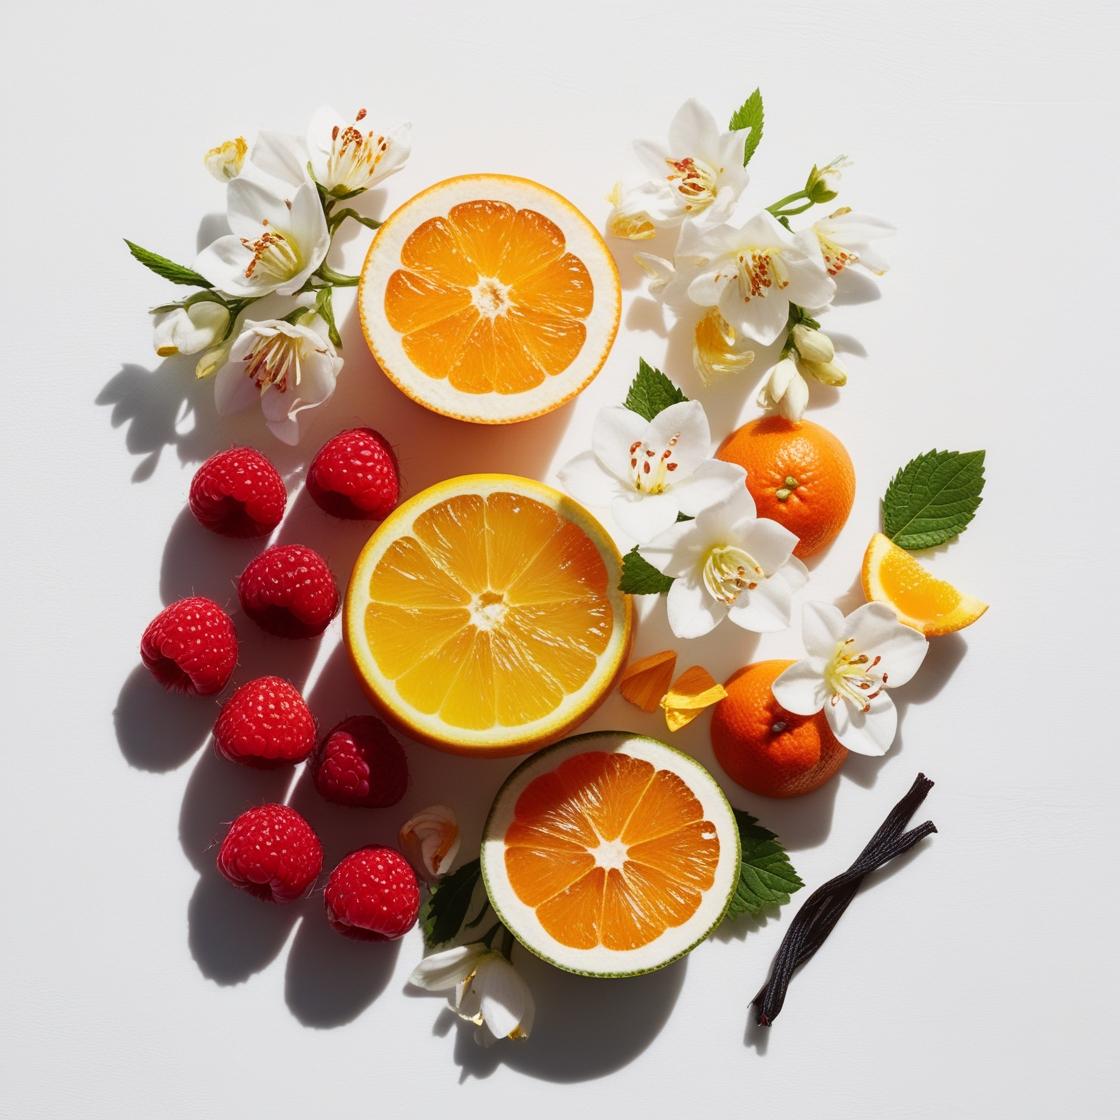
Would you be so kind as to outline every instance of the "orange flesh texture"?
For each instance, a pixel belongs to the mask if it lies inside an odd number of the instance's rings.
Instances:
[[[556,224],[536,211],[516,208],[505,202],[480,199],[451,207],[446,217],[434,217],[422,223],[409,235],[401,249],[401,267],[390,276],[384,296],[385,313],[391,327],[402,335],[403,349],[419,370],[435,379],[447,378],[455,388],[470,393],[498,392],[509,395],[527,390],[569,367],[586,340],[585,320],[593,306],[593,283],[583,262],[567,250],[564,234]]]
[[[410,533],[392,542],[372,573],[365,621],[369,650],[384,675],[394,681],[403,700],[422,712],[439,715],[449,725],[473,730],[524,724],[548,715],[591,677],[610,639],[613,623],[606,567],[597,548],[583,530],[546,505],[517,493],[498,492],[487,495],[457,495],[419,514]]]
[[[680,926],[694,914],[714,880],[720,852],[715,826],[704,818],[701,804],[681,778],[646,761],[622,754],[592,751],[574,757],[533,780],[520,795],[505,840],[505,867],[512,887],[523,903],[535,909],[543,928],[561,944],[580,949],[630,950],[647,945],[667,929]]]
[[[882,559],[878,571],[882,586],[890,595],[891,601],[900,612],[913,618],[935,621],[939,618],[949,614],[959,606],[962,596],[952,585],[931,576],[916,560],[901,549],[891,549]]]

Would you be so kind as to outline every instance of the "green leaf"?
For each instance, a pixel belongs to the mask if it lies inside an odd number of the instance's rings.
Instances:
[[[785,850],[773,832],[758,824],[757,819],[745,811],[733,810],[739,827],[742,852],[739,879],[726,916],[732,919],[744,915],[756,916],[768,908],[782,905],[789,902],[791,895],[805,886],[793,867]]]
[[[668,591],[673,581],[672,577],[665,576],[642,557],[636,547],[623,556],[622,572],[618,590],[631,594],[658,594]]]
[[[934,547],[957,536],[968,526],[981,502],[981,495],[984,485],[984,451],[962,452],[933,450],[912,460],[897,472],[889,484],[882,502],[884,533],[903,549],[914,550]]]
[[[420,910],[420,922],[425,944],[429,948],[447,943],[457,935],[464,926],[470,905],[481,876],[480,860],[476,859],[465,864],[433,885]]]
[[[640,359],[638,372],[631,384],[624,402],[625,407],[637,413],[647,420],[651,420],[660,412],[674,404],[689,400],[674,383],[659,370],[649,365],[644,359]]]
[[[188,285],[209,289],[214,286],[200,274],[189,268],[144,248],[128,240],[124,239],[133,257],[152,271],[173,283]]]
[[[732,115],[729,127],[733,130],[750,129],[750,133],[746,141],[743,164],[748,164],[753,156],[762,138],[764,122],[763,100],[760,91],[757,87],[742,105]]]

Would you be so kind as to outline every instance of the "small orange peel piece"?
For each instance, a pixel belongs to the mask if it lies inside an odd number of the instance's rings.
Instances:
[[[624,671],[619,681],[619,691],[626,700],[647,713],[655,711],[670,687],[677,660],[676,651],[664,650],[632,662]]]
[[[701,666],[692,666],[683,672],[677,680],[673,682],[660,702],[668,729],[674,733],[691,722],[707,708],[727,697],[727,691],[722,684],[716,681],[708,671]]]

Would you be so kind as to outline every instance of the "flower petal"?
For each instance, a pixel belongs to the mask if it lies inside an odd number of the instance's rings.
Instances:
[[[802,611],[802,635],[805,648],[810,657],[827,659],[831,658],[838,644],[845,637],[845,619],[843,613],[834,605],[817,602],[806,603]]]
[[[671,478],[670,485],[674,485],[677,478],[684,478],[691,474],[709,455],[711,448],[710,428],[704,408],[699,401],[689,400],[671,405],[659,412],[649,424],[646,442],[655,449],[668,448],[673,440],[673,459],[678,465]]]
[[[781,568],[778,573],[768,579],[758,581],[755,587],[744,589],[729,610],[729,620],[740,628],[757,633],[777,632],[788,628],[791,621],[793,589],[788,582],[781,577]]]
[[[767,518],[742,521],[736,526],[737,536],[743,549],[751,555],[769,576],[790,559],[798,541],[798,537],[779,523]]]
[[[261,131],[250,153],[250,162],[265,173],[296,187],[307,179],[307,168],[308,154],[305,147],[298,137],[273,131]]]
[[[841,744],[852,752],[872,756],[880,756],[886,754],[894,740],[897,727],[897,711],[891,698],[884,692],[869,702],[869,711],[858,710],[843,700],[825,705],[826,718],[833,733]]]
[[[194,268],[220,291],[233,295],[263,295],[272,290],[267,280],[246,278],[244,272],[250,258],[247,251],[235,235],[222,235],[201,251],[196,258]]]
[[[667,614],[670,627],[676,637],[683,638],[698,638],[710,632],[727,616],[728,608],[726,604],[713,598],[694,574],[675,579],[667,594]]]
[[[640,555],[663,574],[677,578],[697,570],[704,551],[706,536],[704,525],[693,522],[675,522],[649,541],[641,544]]]
[[[638,543],[643,544],[650,541],[676,523],[679,508],[676,497],[672,493],[650,494],[633,491],[614,498],[611,504],[612,517],[620,529]]]
[[[282,195],[270,188],[244,177],[238,177],[230,182],[227,188],[227,220],[232,234],[237,238],[246,238],[252,242],[261,235],[263,223],[267,220],[269,224],[285,229],[288,227],[287,208]]]
[[[604,469],[629,486],[633,484],[633,474],[630,465],[630,448],[636,442],[645,441],[650,423],[635,412],[623,406],[610,406],[599,410],[592,431],[592,448]]]
[[[259,399],[259,391],[246,374],[241,360],[231,357],[215,375],[214,389],[216,409],[219,415],[230,415],[247,409]]]
[[[408,982],[425,990],[440,991],[453,989],[466,978],[486,951],[481,942],[456,947],[431,954],[423,959],[411,973]]]
[[[491,1033],[498,1039],[510,1037],[516,1032],[525,1035],[524,1024],[532,1009],[533,998],[524,980],[504,958],[492,956],[485,960],[479,970],[474,982],[480,993],[480,1009],[484,1023]]]
[[[668,132],[669,150],[674,157],[698,156],[709,162],[716,157],[718,150],[719,129],[711,112],[694,98],[689,98],[679,109],[670,123]]]
[[[873,601],[858,608],[846,618],[846,629],[858,651],[881,658],[880,670],[885,674],[887,687],[894,687],[907,683],[920,666],[928,650],[928,641],[920,632],[899,622],[893,609],[885,604]]]
[[[826,706],[828,691],[824,679],[824,662],[812,657],[796,662],[781,673],[772,684],[772,693],[779,704],[789,712],[801,715],[813,715]]]
[[[784,293],[791,291],[792,286],[782,291],[771,289],[749,299],[743,299],[739,291],[739,285],[730,281],[724,284],[718,300],[718,306],[728,323],[740,333],[749,337],[764,345],[768,345],[776,341],[788,322],[790,297]]]
[[[579,501],[589,505],[605,505],[618,490],[619,486],[617,478],[605,470],[600,461],[592,450],[579,454],[562,467],[558,473],[558,478],[562,488]]]
[[[673,484],[672,493],[682,513],[694,517],[704,510],[721,502],[741,489],[750,497],[745,487],[746,472],[740,465],[716,460],[705,460],[686,478]]]

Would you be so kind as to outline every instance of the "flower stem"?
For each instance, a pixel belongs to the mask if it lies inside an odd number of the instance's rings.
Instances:
[[[328,221],[328,229],[332,236],[339,226],[348,218],[352,219],[369,229],[375,230],[379,228],[382,223],[375,219],[364,216],[353,208],[347,207],[329,214]]]
[[[774,217],[783,214],[797,214],[813,205],[811,198],[805,205],[793,210],[784,209],[790,204],[809,197],[805,189],[801,189],[784,197],[766,208]]]
[[[333,286],[357,286],[360,280],[360,276],[343,274],[336,271],[324,261],[320,266],[316,274],[321,277]]]

